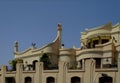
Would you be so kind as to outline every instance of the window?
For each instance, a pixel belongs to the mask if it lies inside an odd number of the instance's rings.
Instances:
[[[36,62],[37,62],[39,61],[35,60],[33,62],[33,70],[35,70],[35,68]]]
[[[15,83],[15,81],[14,77],[6,77],[5,79],[5,83]]]
[[[32,78],[30,77],[26,77],[25,79],[25,83],[32,83]]]
[[[80,78],[76,76],[71,78],[71,83],[80,83]]]
[[[106,76],[102,77],[99,78],[99,83],[113,83],[113,81],[112,77]]]
[[[54,77],[48,77],[47,79],[47,83],[55,83],[55,81]]]

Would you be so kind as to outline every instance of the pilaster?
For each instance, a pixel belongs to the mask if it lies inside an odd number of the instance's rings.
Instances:
[[[56,83],[66,83],[66,79],[67,67],[67,63],[65,62],[59,62],[59,69],[58,78],[58,82]]]
[[[23,68],[23,64],[21,63],[17,63],[16,66],[16,83],[22,83],[22,76]]]
[[[93,76],[94,77],[93,75],[94,71],[95,61],[92,59],[88,59],[90,60],[86,60],[85,63],[85,68],[84,79],[84,83],[93,83],[93,78],[94,80]],[[86,79],[86,77],[87,77],[87,78]]]
[[[35,67],[36,71],[35,69],[36,75],[35,73],[34,83],[42,83],[42,80],[43,76],[42,78],[43,68],[43,63],[41,62],[37,62],[36,65],[36,69]]]
[[[1,75],[2,73],[1,79],[1,83],[5,83],[5,78],[6,70],[6,66],[4,64],[1,69]]]
[[[118,79],[119,79],[117,83],[120,82],[120,52],[118,55]]]

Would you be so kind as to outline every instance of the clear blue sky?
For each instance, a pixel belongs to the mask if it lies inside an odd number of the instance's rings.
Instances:
[[[19,48],[21,52],[22,51],[30,47],[31,43],[35,43],[38,48],[53,41],[56,36],[57,32],[57,23],[61,23],[63,27],[63,42],[65,45],[65,47],[73,47],[73,45],[77,47],[80,47],[80,32],[85,30],[83,29],[88,28],[90,28],[106,24],[106,23],[111,22],[114,24],[120,22],[120,0],[41,0],[7,0],[0,0],[0,65],[4,64],[8,64],[8,61],[13,59],[14,57],[13,53],[14,47],[14,41],[18,40],[19,44]]]

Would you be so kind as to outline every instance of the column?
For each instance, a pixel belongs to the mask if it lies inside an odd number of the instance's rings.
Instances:
[[[85,69],[85,61],[86,60],[82,59],[82,69]]]
[[[81,68],[81,64],[80,61],[77,61],[77,68]]]
[[[102,42],[102,40],[100,36],[98,36],[99,40],[98,39],[99,42],[97,43],[101,44]]]

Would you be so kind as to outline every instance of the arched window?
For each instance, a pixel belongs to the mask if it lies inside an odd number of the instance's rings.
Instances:
[[[112,77],[106,76],[102,77],[99,78],[99,83],[113,83],[113,81]]]
[[[25,79],[25,83],[32,83],[32,78],[30,77],[26,77]]]
[[[71,79],[71,83],[80,83],[80,77],[74,76],[76,77],[72,77]]]
[[[48,77],[46,81],[48,82],[46,83],[55,83],[55,81],[54,77]]]
[[[35,60],[33,62],[33,70],[35,70],[35,66],[36,62],[37,62],[39,61]]]
[[[15,78],[13,77],[6,77],[5,79],[5,83],[15,83]]]

